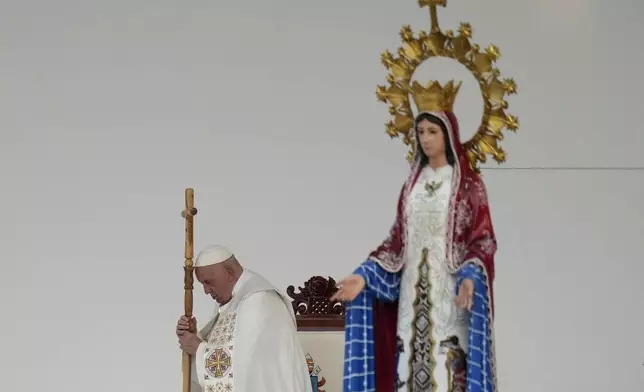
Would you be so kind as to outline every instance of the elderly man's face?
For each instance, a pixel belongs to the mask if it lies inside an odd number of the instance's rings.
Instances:
[[[232,272],[222,264],[216,264],[208,266],[195,268],[195,277],[203,285],[205,293],[209,295],[221,305],[226,304],[232,298],[232,292],[235,282]]]

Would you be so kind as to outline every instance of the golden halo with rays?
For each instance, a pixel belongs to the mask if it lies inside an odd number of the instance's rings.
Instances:
[[[472,28],[469,23],[461,23],[457,34],[450,30],[442,32],[438,24],[437,6],[446,6],[447,0],[417,0],[420,7],[429,7],[432,27],[429,33],[422,31],[416,36],[408,25],[403,26],[400,33],[404,45],[398,49],[398,56],[394,57],[388,50],[381,54],[382,62],[388,70],[387,81],[390,86],[378,86],[376,94],[379,100],[389,104],[389,112],[394,118],[386,124],[387,133],[393,138],[403,136],[404,143],[411,146],[411,150],[408,154],[409,161],[413,157],[415,144],[410,142],[415,138],[413,130],[414,118],[410,103],[410,96],[412,92],[411,80],[418,66],[432,57],[444,57],[456,60],[467,68],[478,81],[484,104],[484,108],[480,126],[472,138],[463,144],[471,168],[480,174],[478,163],[485,163],[489,154],[499,163],[505,162],[506,155],[498,142],[504,138],[503,128],[516,132],[519,127],[518,118],[505,112],[508,106],[505,96],[517,93],[517,85],[513,79],[500,79],[500,71],[494,65],[500,54],[499,49],[491,44],[482,53],[480,46],[471,42]]]

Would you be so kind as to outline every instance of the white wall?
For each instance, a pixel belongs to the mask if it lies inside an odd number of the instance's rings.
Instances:
[[[398,48],[400,26],[408,22],[416,29],[428,27],[428,17],[413,0],[251,1],[173,1],[169,0],[51,1],[2,2],[0,12],[0,201],[6,210],[0,224],[0,291],[3,319],[0,329],[0,391],[179,391],[181,382],[180,357],[173,325],[183,310],[183,189],[194,186],[199,213],[195,225],[197,249],[215,241],[232,246],[244,263],[283,287],[301,283],[315,273],[342,278],[384,237],[392,220],[397,192],[406,175],[405,147],[384,135],[387,107],[375,100],[375,89],[387,75],[378,58],[383,50]],[[571,1],[452,0],[440,14],[442,28],[456,28],[462,19],[473,23],[475,42],[500,46],[502,74],[517,80],[520,94],[510,99],[510,110],[522,120],[521,132],[504,140],[508,164],[485,170],[500,247],[497,262],[497,336],[501,391],[640,390],[644,382],[641,295],[644,180],[641,127],[642,57],[639,38],[644,32],[644,6],[635,1]],[[477,126],[479,102],[475,83],[460,65],[437,61],[422,68],[420,78],[461,78],[466,82],[456,108],[465,133]],[[210,302],[198,293],[196,310],[201,320],[208,315]]]

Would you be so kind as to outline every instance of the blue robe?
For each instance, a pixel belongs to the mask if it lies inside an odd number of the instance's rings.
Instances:
[[[363,277],[366,283],[365,288],[355,299],[346,304],[344,379],[343,384],[344,392],[371,392],[376,390],[375,355],[386,355],[395,356],[396,352],[375,352],[374,321],[374,306],[377,301],[392,303],[397,301],[400,292],[401,272],[395,273],[388,272],[375,262],[367,259],[354,273]],[[469,278],[474,282],[473,306],[469,316],[467,367],[467,392],[495,392],[495,383],[492,365],[491,326],[489,296],[485,275],[480,266],[467,262],[458,273],[456,291],[464,279]],[[378,392],[394,392],[394,384],[385,391],[378,390]]]

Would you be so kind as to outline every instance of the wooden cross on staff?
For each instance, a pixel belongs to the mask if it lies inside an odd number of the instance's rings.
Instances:
[[[198,212],[194,205],[194,190],[188,187],[185,191],[185,207],[181,214],[185,221],[185,252],[184,281],[185,299],[184,297],[185,316],[190,320],[190,332],[196,333],[196,326],[192,318],[193,308],[193,272],[194,266],[193,262],[194,242],[193,229],[194,217]],[[189,353],[183,352],[182,364],[183,374],[183,392],[190,392],[191,384],[191,359]]]

